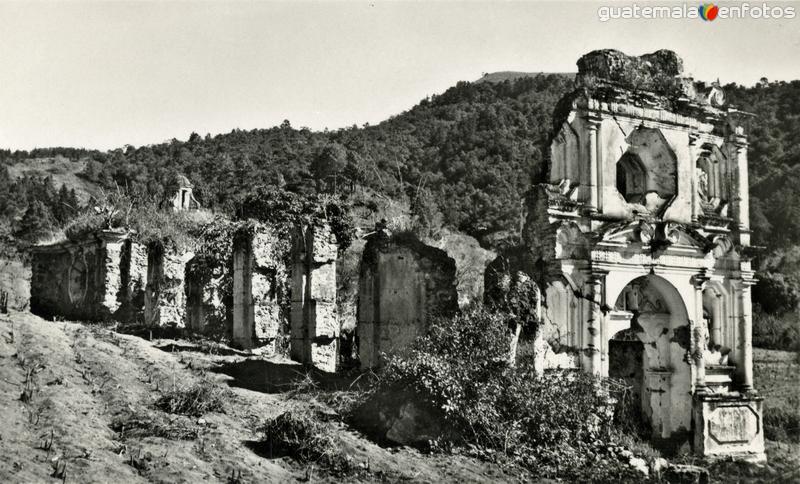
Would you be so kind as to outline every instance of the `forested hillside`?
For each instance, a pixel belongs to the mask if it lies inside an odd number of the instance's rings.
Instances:
[[[192,133],[188,140],[138,147],[128,146],[107,152],[55,148],[25,152],[0,151],[0,213],[4,214],[4,232],[35,238],[41,231],[70,217],[76,198],[69,190],[58,190],[52,182],[28,176],[13,180],[7,167],[31,158],[62,156],[85,163],[81,178],[110,190],[120,186],[141,198],[159,201],[169,192],[178,172],[184,174],[194,183],[196,196],[205,207],[232,213],[238,200],[257,186],[272,185],[303,193],[321,190],[346,193],[356,185],[370,188],[368,192],[409,203],[416,212],[477,237],[486,246],[512,241],[518,231],[522,197],[543,159],[542,150],[551,128],[551,116],[557,100],[574,85],[572,74],[542,74],[526,77],[500,76],[501,82],[461,82],[441,94],[424,100],[409,110],[376,125],[321,132],[291,126],[289,120],[274,128],[246,131],[237,130],[213,137]],[[778,296],[780,311],[797,305],[800,267],[800,251],[796,246],[800,228],[800,81],[770,83],[765,80],[753,87],[725,85],[729,103],[756,115],[750,126],[750,153],[751,213],[756,243],[769,247],[760,262],[767,280],[760,290],[770,291],[769,300]]]

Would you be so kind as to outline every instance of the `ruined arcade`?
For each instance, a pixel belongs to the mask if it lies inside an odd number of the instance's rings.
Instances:
[[[743,126],[746,114],[725,106],[724,93],[715,85],[705,89],[683,75],[682,60],[669,50],[633,58],[615,50],[589,52],[578,61],[578,88],[561,100],[556,110],[546,166],[528,198],[524,242],[544,289],[542,336],[560,353],[573,353],[583,372],[628,379],[641,403],[642,415],[652,428],[653,441],[668,447],[690,442],[697,454],[764,460],[762,403],[753,386],[751,286],[755,283],[751,267],[747,166],[747,140]]]

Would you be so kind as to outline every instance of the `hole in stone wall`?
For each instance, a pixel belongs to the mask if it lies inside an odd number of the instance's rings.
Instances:
[[[646,181],[646,170],[642,162],[637,155],[631,153],[627,153],[621,157],[616,166],[616,188],[626,201],[630,203],[641,203],[645,191]]]

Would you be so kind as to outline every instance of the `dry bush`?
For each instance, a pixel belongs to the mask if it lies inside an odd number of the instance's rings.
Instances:
[[[209,379],[203,379],[197,382],[183,386],[177,386],[163,393],[156,403],[157,407],[165,412],[190,416],[200,416],[209,412],[216,412],[225,413],[226,402],[232,394],[227,390]]]
[[[286,412],[274,418],[267,420],[258,430],[263,436],[262,442],[267,453],[272,457],[290,456],[303,463],[313,463],[333,473],[346,473],[354,470],[351,460],[343,451],[342,441],[337,437],[333,424],[325,421],[323,417],[316,411],[312,409],[294,409]]]
[[[167,419],[164,415],[137,413],[137,414],[119,417],[112,422],[111,429],[120,434],[120,439],[133,438],[140,439],[148,437],[157,437],[172,440],[194,440],[199,436],[198,427],[186,418]]]

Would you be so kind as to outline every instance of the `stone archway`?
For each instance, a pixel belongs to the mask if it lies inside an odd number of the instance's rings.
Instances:
[[[687,307],[678,290],[667,280],[654,275],[636,277],[626,285],[616,300],[611,318],[619,321],[629,321],[628,329],[617,332],[609,339],[609,376],[626,379],[640,399],[642,418],[651,429],[653,439],[657,442],[683,441],[690,437],[692,410],[691,386],[692,374],[685,356],[689,346],[690,334]]]

